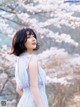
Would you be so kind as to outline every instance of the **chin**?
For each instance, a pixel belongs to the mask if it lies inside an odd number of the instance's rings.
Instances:
[[[35,47],[37,46],[33,47],[33,49],[37,48]]]

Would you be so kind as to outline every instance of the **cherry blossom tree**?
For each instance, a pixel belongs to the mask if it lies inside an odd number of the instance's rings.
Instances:
[[[61,25],[66,25],[72,28],[73,29],[80,26],[80,18],[77,18],[73,16],[72,15],[74,11],[80,11],[80,8],[75,5],[64,4],[64,1],[62,0],[58,1],[60,0],[55,1],[53,0],[33,0],[35,1],[27,0],[16,0],[18,1],[12,0],[1,0],[0,7],[0,27],[0,31],[7,34],[7,36],[8,36],[12,37],[12,33],[17,30],[13,28],[11,24],[10,26],[7,22],[7,20],[17,24],[21,27],[30,27],[34,29],[42,38],[46,36],[50,38],[51,38],[57,42],[61,42],[64,41],[65,43],[69,43],[75,46],[78,46],[78,43],[74,40],[73,40],[69,34],[64,34],[66,33],[59,34],[58,31],[55,33],[48,27],[52,26],[56,26],[57,28],[61,28]],[[44,21],[42,21],[35,17],[42,15],[44,16]]]
[[[66,28],[66,30],[66,31],[70,29],[67,29],[68,28],[72,29],[74,32],[77,28],[79,31],[80,27],[80,17],[73,14],[75,13],[79,13],[80,15],[80,6],[79,2],[76,6],[76,3],[65,2],[65,0],[0,0],[0,43],[1,41],[1,33],[2,35],[4,34],[8,37],[12,39],[13,36],[16,31],[17,30],[24,27],[29,27],[33,29],[42,40],[44,40],[44,38],[47,38],[47,42],[50,39],[57,44],[65,43],[66,47],[69,45],[74,47],[74,49],[79,47],[80,50],[80,46],[79,42],[80,38],[79,36],[77,41],[76,37],[76,33],[75,35],[75,39],[74,37],[71,36],[71,31],[68,31],[70,33],[64,32],[62,32],[62,27]],[[75,92],[78,92],[78,90],[76,89],[79,89],[79,93],[80,93],[80,88],[77,88],[75,87],[80,87],[78,84],[80,80],[79,77],[80,79],[80,56],[79,54],[71,55],[66,51],[65,50],[65,46],[64,49],[62,47],[58,48],[57,46],[52,46],[52,47],[42,52],[37,55],[41,63],[46,71],[47,75],[46,77],[47,79],[47,83],[52,83],[53,89],[51,93],[51,95],[53,95],[55,99],[54,100],[52,103],[52,105],[59,107],[60,107],[63,100],[63,105],[64,105],[64,102],[68,102],[67,101],[65,95],[70,97],[67,98],[67,99],[72,98],[73,98],[73,102],[75,97],[72,97],[72,92],[74,96],[75,95],[74,93],[73,87],[76,91]],[[7,46],[5,45],[4,44],[3,48],[4,49],[0,48],[0,52],[1,60],[4,60],[1,67],[2,67],[4,71],[6,71],[5,67],[2,66],[5,65],[6,65],[8,70],[9,69],[11,65],[12,67],[14,64],[13,59],[16,60],[16,58],[15,57],[11,57],[3,50],[7,50]],[[10,68],[9,74],[12,70],[13,73],[15,71],[11,69]],[[46,44],[46,41],[44,41],[44,44]],[[56,90],[54,93],[53,90]],[[50,95],[51,100],[52,102],[52,99]],[[56,102],[58,103],[55,104],[55,101]],[[61,102],[60,104],[59,106],[59,102]],[[67,91],[64,90],[68,89],[67,90]],[[67,107],[65,106],[63,106],[63,107]],[[49,87],[50,89],[50,84]],[[63,95],[64,92],[64,97]],[[57,99],[59,98],[60,100]],[[6,57],[5,55],[6,53]],[[55,87],[56,85],[56,89]],[[56,95],[55,93],[56,91]]]

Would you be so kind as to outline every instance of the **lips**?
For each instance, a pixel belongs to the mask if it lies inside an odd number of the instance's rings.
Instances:
[[[32,45],[36,45],[36,43],[32,43]]]

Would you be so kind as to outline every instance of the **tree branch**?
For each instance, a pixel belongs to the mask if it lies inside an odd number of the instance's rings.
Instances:
[[[5,17],[0,15],[1,18],[4,19],[8,20],[19,25],[24,26],[23,24],[18,22]]]
[[[3,9],[4,8],[0,8],[0,10],[4,11],[9,13],[16,14],[16,12],[11,11]]]

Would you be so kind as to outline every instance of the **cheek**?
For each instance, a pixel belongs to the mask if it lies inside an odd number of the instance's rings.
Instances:
[[[26,48],[30,48],[32,44],[30,43],[33,43],[29,40],[27,40],[27,42],[25,44]]]

